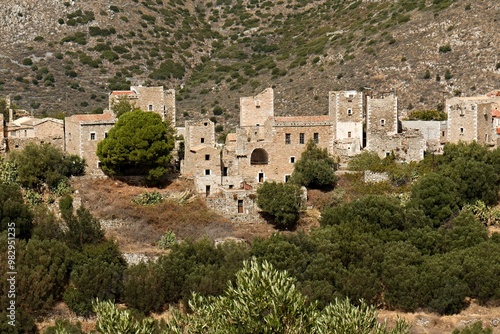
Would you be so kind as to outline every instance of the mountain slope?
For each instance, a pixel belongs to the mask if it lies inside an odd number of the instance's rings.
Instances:
[[[16,104],[37,113],[66,114],[88,112],[107,107],[107,95],[110,90],[127,88],[130,84],[164,85],[177,90],[179,121],[203,115],[214,117],[227,128],[237,123],[239,97],[254,94],[270,86],[275,86],[276,110],[277,114],[326,114],[328,91],[344,89],[371,89],[375,91],[396,90],[403,115],[408,109],[436,108],[443,98],[455,95],[482,94],[499,86],[500,72],[500,3],[494,0],[480,0],[473,2],[461,0],[401,0],[397,1],[371,0],[264,1],[260,0],[215,0],[211,2],[196,0],[98,0],[61,2],[54,0],[21,1],[13,0],[0,5],[0,14],[4,21],[0,27],[3,38],[0,42],[0,96],[10,94]]]

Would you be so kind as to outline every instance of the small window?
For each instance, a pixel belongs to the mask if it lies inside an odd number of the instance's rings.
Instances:
[[[96,133],[95,132],[91,132],[90,135],[90,140],[96,140]]]
[[[152,104],[149,104],[148,107],[148,111],[153,111],[154,109]]]
[[[105,132],[104,135],[105,138],[108,138],[108,132]]]
[[[388,157],[390,156],[390,152],[385,152],[385,156]]]
[[[208,126],[208,123],[206,122],[205,121],[204,126]]]
[[[205,155],[205,160],[208,161],[210,160],[210,155],[208,154]]]
[[[348,99],[347,102],[352,103],[353,100],[352,99]]]
[[[304,144],[305,142],[305,137],[304,133],[300,133],[299,136],[299,144]]]
[[[464,133],[464,129],[462,126],[460,129],[460,135],[463,135]]]
[[[445,130],[444,132],[443,130],[441,135],[444,137],[445,135]]]
[[[286,133],[285,136],[285,144],[290,144],[291,142],[291,135],[290,133]]]
[[[293,157],[290,157],[290,163],[293,163],[291,164],[295,163],[295,157],[291,156]]]
[[[285,182],[287,183],[289,180],[291,176],[292,175],[287,174],[286,176],[285,174]]]
[[[238,200],[237,204],[238,212],[238,213],[242,213],[244,212],[243,207],[243,200]]]
[[[352,116],[353,113],[352,108],[348,108],[347,110],[347,114],[350,116]]]
[[[205,141],[204,137],[203,139],[202,137],[200,140],[201,143],[204,143]]]
[[[223,176],[228,176],[228,167],[223,167]]]
[[[260,172],[258,175],[258,181],[259,183],[263,183],[264,181],[264,173]]]
[[[256,100],[255,103],[256,108],[260,108],[260,101],[258,100]]]
[[[229,189],[233,189],[234,187],[234,185],[230,184],[229,187]]]
[[[97,168],[101,168],[101,163],[99,160],[97,163]]]
[[[351,138],[352,134],[350,130],[347,134],[348,138]]]
[[[205,169],[205,175],[210,175],[210,169]]]
[[[208,197],[210,195],[211,189],[210,185],[206,185],[205,190],[206,197]]]
[[[385,126],[385,119],[381,119],[380,121],[380,125],[383,126]]]
[[[317,145],[319,142],[319,133],[314,133],[313,136],[314,141]]]

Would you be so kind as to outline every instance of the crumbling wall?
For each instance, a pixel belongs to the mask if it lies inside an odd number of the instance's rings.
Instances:
[[[274,116],[274,92],[272,88],[267,88],[267,89],[255,96],[247,97],[240,97],[240,127],[244,127],[251,126],[261,125],[265,123],[267,119]]]

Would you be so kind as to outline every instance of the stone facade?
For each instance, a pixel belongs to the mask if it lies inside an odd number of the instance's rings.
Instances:
[[[334,150],[336,155],[350,157],[360,153],[363,146],[364,107],[364,96],[362,92],[352,91],[333,91],[329,93],[329,115],[334,125],[333,128]]]
[[[7,122],[5,129],[5,141],[7,150],[14,150],[23,149],[28,143],[45,144],[50,144],[62,150],[64,145],[64,122],[61,120],[53,118],[48,118],[40,119],[32,117],[21,117],[21,118]]]
[[[110,93],[109,100],[109,110],[111,110],[114,104],[121,99],[126,99],[135,107],[145,111],[154,112],[160,115],[163,121],[168,120],[174,128],[176,124],[175,119],[176,112],[175,107],[175,90],[172,89],[164,90],[163,86],[155,87],[132,86],[128,91],[114,91]]]
[[[272,88],[268,88],[259,94],[255,96],[249,97],[240,97],[240,127],[254,126],[258,126],[264,124],[269,118],[274,116],[274,92]]]
[[[495,145],[496,134],[496,130],[493,124],[493,111],[500,102],[500,96],[477,96],[475,97],[457,97],[446,100],[445,108],[448,115],[447,134],[447,142],[453,143],[457,143],[461,141],[466,142],[470,142],[475,141],[481,144]]]
[[[99,160],[96,154],[98,143],[107,136],[107,134],[114,125],[116,121],[115,117],[111,114],[89,114],[87,115],[75,115],[65,118],[65,151],[71,154],[77,155],[85,160],[87,164],[86,170],[86,174],[97,175],[101,175],[102,171],[99,164]]]

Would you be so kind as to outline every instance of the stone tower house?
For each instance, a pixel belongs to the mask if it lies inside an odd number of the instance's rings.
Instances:
[[[114,91],[110,93],[109,100],[109,110],[111,110],[114,104],[121,99],[126,99],[135,107],[145,111],[154,112],[160,115],[163,121],[168,120],[174,128],[175,124],[176,112],[175,107],[175,90],[172,89],[164,90],[163,86],[153,87],[131,86],[129,91]]]

